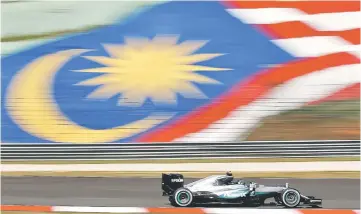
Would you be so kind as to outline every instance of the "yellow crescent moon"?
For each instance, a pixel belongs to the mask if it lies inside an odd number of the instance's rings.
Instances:
[[[36,59],[17,74],[9,85],[6,102],[6,107],[10,116],[22,129],[31,134],[38,137],[55,142],[84,143],[97,143],[114,141],[123,138],[128,137],[146,130],[171,118],[173,115],[152,115],[148,117],[123,126],[119,126],[111,129],[99,130],[89,129],[74,123],[67,118],[59,109],[53,97],[53,92],[52,87],[55,75],[60,68],[74,56],[89,51],[81,49],[67,50],[61,51]]]

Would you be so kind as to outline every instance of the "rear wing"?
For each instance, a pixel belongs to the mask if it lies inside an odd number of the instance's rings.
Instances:
[[[184,178],[182,174],[175,174],[171,173],[171,174],[162,173],[162,184],[163,196],[169,196],[173,194],[177,189],[183,187],[184,183]]]

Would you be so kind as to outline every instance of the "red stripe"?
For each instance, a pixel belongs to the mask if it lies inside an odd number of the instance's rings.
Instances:
[[[360,83],[357,83],[340,90],[333,94],[322,99],[312,102],[308,103],[308,105],[314,105],[329,101],[339,101],[343,100],[360,99]]]
[[[258,25],[257,26],[271,36],[276,39],[280,39],[297,38],[303,37],[320,36],[338,36],[355,45],[360,44],[360,29],[354,29],[342,31],[319,31],[312,28],[308,25],[302,22],[296,21],[286,22],[274,24],[270,24]]]
[[[250,9],[263,8],[296,8],[306,13],[311,14],[326,13],[343,12],[360,11],[360,1],[224,1],[227,7],[234,8]]]
[[[306,59],[292,62],[283,66],[269,69],[261,72],[246,81],[242,82],[233,88],[231,91],[217,99],[212,103],[206,106],[199,108],[180,119],[175,121],[164,127],[148,133],[136,140],[139,142],[168,142],[186,135],[192,133],[198,132],[206,128],[211,124],[225,117],[231,112],[241,106],[247,105],[266,94],[270,89],[291,79],[300,76],[316,71],[331,67],[349,64],[356,64],[361,62],[357,57],[347,53],[337,53],[314,58]]]
[[[0,208],[1,211],[18,211],[35,212],[52,212],[52,207],[50,206],[41,206],[19,205],[1,205]]]

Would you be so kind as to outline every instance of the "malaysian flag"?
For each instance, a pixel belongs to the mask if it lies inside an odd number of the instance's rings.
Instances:
[[[218,142],[245,139],[264,118],[325,100],[345,98],[359,98],[359,89],[360,1],[298,1],[182,2],[172,1],[158,4],[110,26],[101,27],[86,33],[73,35],[2,58],[2,91],[4,99],[2,103],[2,142],[39,143],[46,142],[79,143],[132,142]]]
[[[225,1],[226,9],[230,14],[244,23],[251,25],[276,45],[296,58],[294,61],[284,64],[262,65],[269,70],[262,75],[255,75],[254,86],[259,88],[264,87],[261,93],[253,94],[252,84],[243,87],[239,94],[249,94],[255,98],[246,101],[229,111],[225,111],[220,120],[214,120],[205,128],[206,119],[198,119],[203,122],[193,126],[188,120],[189,127],[183,126],[189,131],[183,131],[181,135],[173,134],[177,126],[167,132],[152,136],[143,140],[167,141],[171,140],[193,142],[206,141],[210,142],[231,141],[239,139],[245,139],[249,134],[265,117],[275,115],[285,111],[296,109],[308,104],[315,104],[326,100],[349,99],[360,99],[360,27],[360,1]],[[230,99],[222,102],[238,102]],[[246,98],[239,97],[239,101]],[[212,114],[220,113],[216,111]]]

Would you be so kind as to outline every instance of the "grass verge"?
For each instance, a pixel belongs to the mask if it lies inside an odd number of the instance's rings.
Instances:
[[[68,34],[85,32],[101,27],[105,26],[103,25],[97,25],[93,26],[87,26],[87,27],[70,30],[65,30],[50,32],[38,34],[28,35],[11,36],[3,37],[1,38],[1,42],[10,42],[23,41],[39,39],[43,39],[52,38],[60,36],[63,36]]]
[[[110,164],[117,163],[121,164],[122,163],[127,164],[150,163],[159,163],[163,164],[172,163],[228,163],[232,162],[235,163],[258,162],[309,162],[332,161],[360,161],[360,157],[323,157],[319,158],[241,158],[207,159],[171,159],[139,160],[56,160],[52,160],[46,161],[48,160],[30,161],[8,161],[2,160],[0,164]]]
[[[346,101],[330,101],[315,105],[306,106],[299,109],[289,111],[263,119],[259,127],[255,128],[247,138],[248,141],[273,140],[332,140],[345,139],[356,140],[360,139],[360,100],[348,100]]]
[[[61,177],[109,177],[130,178],[134,177],[151,178],[160,178],[162,172],[124,172],[126,171],[118,172],[111,171],[107,172],[106,171],[80,172],[74,171],[72,172],[2,172],[1,176],[11,176],[15,177],[30,176],[38,176]],[[232,172],[236,177],[251,178],[356,178],[360,179],[360,172],[348,172],[344,171],[334,172],[283,172]],[[202,178],[211,175],[218,174],[222,174],[225,172],[178,172],[183,174],[187,178]]]

